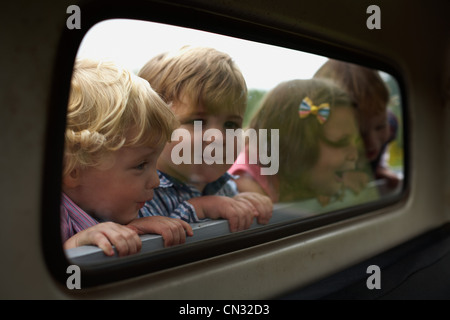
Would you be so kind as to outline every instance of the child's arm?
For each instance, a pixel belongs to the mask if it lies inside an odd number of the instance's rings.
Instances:
[[[239,201],[229,197],[212,195],[210,196],[205,196],[189,199],[188,201],[195,209],[198,219],[206,219],[204,218],[216,219],[222,218],[229,220],[230,232],[241,231],[249,228],[253,221],[253,219],[259,215],[257,209],[248,201]]]
[[[142,244],[140,239],[137,233],[131,229],[119,224],[112,222],[103,222],[105,223],[100,223],[77,233],[67,240],[64,244],[64,249],[68,249],[86,245],[95,245],[102,249],[106,255],[111,256],[115,254],[112,245],[116,246],[119,256],[123,256],[133,254],[140,251]]]
[[[136,231],[135,232],[140,235],[143,234],[154,233],[162,235],[164,242],[164,246],[166,247],[175,245],[185,243],[186,239],[186,235],[189,236],[193,236],[193,231],[191,226],[186,222],[180,219],[166,217],[164,216],[151,216],[149,217],[144,217],[136,219],[131,222],[126,226]]]
[[[238,170],[239,177],[233,180],[235,181],[239,193],[247,193],[245,192],[256,193],[265,196],[269,197],[272,203],[278,202],[278,196],[276,191],[274,187],[269,185],[274,183],[274,181],[270,182],[265,178],[261,178],[261,181],[255,180],[253,176],[245,172],[239,172]],[[266,187],[263,187],[262,184],[266,184]]]
[[[235,179],[235,182],[240,193],[241,192],[255,192],[263,195],[267,195],[266,193],[260,185],[252,178],[248,176],[241,176],[237,179]]]
[[[397,187],[399,184],[400,180],[396,174],[392,171],[385,167],[380,166],[376,168],[376,177],[379,179],[385,179],[387,182],[388,187],[393,189]]]

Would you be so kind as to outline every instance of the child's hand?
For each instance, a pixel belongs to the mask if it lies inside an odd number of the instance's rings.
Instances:
[[[258,216],[258,212],[256,208],[249,201],[237,200],[236,199],[222,196],[215,202],[215,208],[220,217],[229,221],[230,232],[242,231],[249,228],[253,222],[254,218]]]
[[[64,248],[67,249],[73,248],[85,245],[95,245],[102,249],[105,254],[109,256],[114,256],[114,250],[112,246],[114,245],[117,251],[119,256],[124,256],[134,254],[140,251],[142,244],[141,240],[136,232],[122,225],[112,222],[104,222],[106,223],[101,223],[81,231],[70,238],[64,243]]]
[[[248,201],[254,206],[258,213],[257,220],[259,224],[267,224],[272,216],[273,204],[269,197],[255,192],[243,192],[233,197],[234,200],[241,201]]]
[[[192,228],[188,223],[184,221],[179,219],[162,216],[152,216],[135,219],[126,226],[134,230],[139,234],[144,234],[153,233],[160,234],[163,238],[165,247],[186,243],[186,236],[193,236],[193,232]]]
[[[232,232],[241,231],[249,228],[253,222],[253,219],[258,216],[258,210],[248,201],[239,201],[229,197],[223,196],[201,196],[203,197],[192,198],[188,201],[195,207],[198,218],[202,219],[206,218],[217,219],[222,218],[228,220],[231,233]]]
[[[353,191],[356,195],[360,193],[366,186],[369,181],[369,177],[367,173],[360,171],[346,171],[343,175],[343,185]]]

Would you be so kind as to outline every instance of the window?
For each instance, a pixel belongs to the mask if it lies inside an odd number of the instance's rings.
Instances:
[[[98,247],[86,246],[65,250],[68,263],[79,265],[93,275],[85,283],[95,284],[110,281],[137,274],[150,272],[247,247],[355,216],[400,200],[406,186],[405,147],[403,139],[403,103],[399,84],[386,68],[382,71],[302,51],[288,40],[282,47],[202,31],[146,21],[117,19],[99,22],[87,32],[78,50],[77,58],[110,59],[137,74],[148,60],[164,52],[173,52],[185,45],[211,47],[230,56],[242,72],[247,87],[246,108],[237,124],[225,118],[226,128],[236,133],[242,126],[243,142],[240,150],[258,150],[259,169],[267,169],[258,184],[274,201],[272,217],[267,225],[254,222],[248,230],[230,233],[228,222],[223,219],[207,219],[192,223],[194,235],[184,244],[164,249],[160,235],[142,235],[143,247],[140,253],[119,259],[105,256]],[[357,74],[371,83],[381,81],[380,91],[370,93],[377,99],[369,98],[355,88],[350,88],[346,76],[351,77]],[[205,134],[209,119],[202,112],[196,112],[188,120],[194,130],[185,132]],[[246,190],[246,185],[238,183],[240,178],[246,177],[248,172],[236,170],[238,191]],[[210,162],[218,164],[219,146],[209,150]],[[172,148],[171,160],[183,161],[186,150],[175,152]],[[274,114],[264,114],[265,108],[279,109]],[[283,106],[274,106],[274,99],[283,99]],[[307,129],[296,130],[301,120]],[[318,91],[326,86],[326,98]],[[214,139],[218,139],[218,131],[211,131]],[[283,107],[291,103],[295,104],[295,109]],[[232,149],[223,149],[223,163],[227,152]],[[293,94],[294,102],[285,98]],[[203,149],[203,162],[208,162]],[[347,94],[343,97],[337,96],[341,91]],[[360,80],[361,87],[367,84]],[[180,121],[183,127],[187,122]]]

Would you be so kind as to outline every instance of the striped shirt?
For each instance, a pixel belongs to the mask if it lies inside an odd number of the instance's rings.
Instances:
[[[181,219],[189,223],[195,223],[201,221],[197,216],[194,208],[187,200],[196,197],[208,195],[216,195],[232,197],[238,193],[235,182],[231,179],[234,177],[227,172],[217,180],[206,185],[202,193],[194,186],[183,183],[164,173],[158,171],[160,182],[159,188],[154,189],[154,196],[152,200],[146,202],[144,206],[139,213],[139,217],[155,216],[158,215]]]
[[[60,205],[61,225],[61,229],[63,242],[64,242],[71,237],[77,233],[83,230],[93,226],[100,222],[92,217],[79,207],[64,193],[62,193],[61,206]]]

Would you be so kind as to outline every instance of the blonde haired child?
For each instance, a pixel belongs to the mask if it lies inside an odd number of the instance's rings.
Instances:
[[[201,124],[202,133],[209,129],[219,130],[224,137],[226,129],[236,129],[241,128],[247,100],[247,89],[245,81],[239,69],[229,55],[212,48],[198,47],[184,47],[174,53],[164,53],[152,58],[140,71],[138,75],[149,81],[151,85],[171,107],[182,127],[181,128],[190,134],[182,137],[194,148],[197,143],[203,152],[210,143],[195,135],[194,127]],[[238,194],[227,171],[231,165],[226,162],[207,164],[201,159],[202,155],[194,151],[190,162],[175,163],[172,155],[179,142],[173,141],[166,145],[157,164],[161,183],[159,188],[155,189],[155,197],[141,209],[141,216],[165,215],[182,219],[188,222],[197,222],[206,218],[216,219],[223,218],[228,220],[231,232],[247,229],[256,217],[259,223],[267,223],[272,213],[272,203],[268,198],[255,193]],[[225,138],[219,142],[226,146]]]
[[[368,161],[374,176],[379,179],[386,179],[390,187],[398,186],[399,180],[396,174],[392,172],[383,161],[388,144],[394,140],[397,133],[398,121],[394,114],[388,110],[389,94],[388,90],[384,82],[376,70],[353,64],[341,61],[330,59],[315,73],[314,78],[320,78],[331,79],[351,96],[357,105],[357,115],[360,131],[364,144],[364,153],[361,158],[361,161]],[[348,180],[351,187],[357,188],[359,177],[355,175]]]
[[[249,127],[257,130],[264,129],[279,129],[279,149],[270,152],[279,152],[279,172],[275,175],[259,175],[260,163],[252,164],[248,161],[249,148],[245,148],[229,172],[241,177],[236,181],[239,191],[253,191],[268,195],[273,202],[297,201],[322,196],[331,197],[339,194],[342,189],[342,176],[344,172],[354,169],[357,158],[357,145],[358,133],[352,103],[347,94],[329,81],[317,80],[292,80],[281,83],[265,95],[260,106],[250,121]]]
[[[182,243],[187,233],[192,236],[192,230],[189,225],[176,220],[163,217],[152,217],[148,219],[137,219],[139,209],[153,196],[153,189],[158,186],[159,182],[156,172],[156,161],[164,145],[178,124],[167,106],[150,87],[148,82],[117,66],[111,62],[100,62],[86,59],[76,61],[68,106],[63,171],[61,214],[61,224],[63,241],[66,249],[89,244],[97,245],[108,255],[114,255],[112,245],[116,246],[119,256],[138,252],[142,244],[137,234],[148,233],[162,234],[166,245]]]

